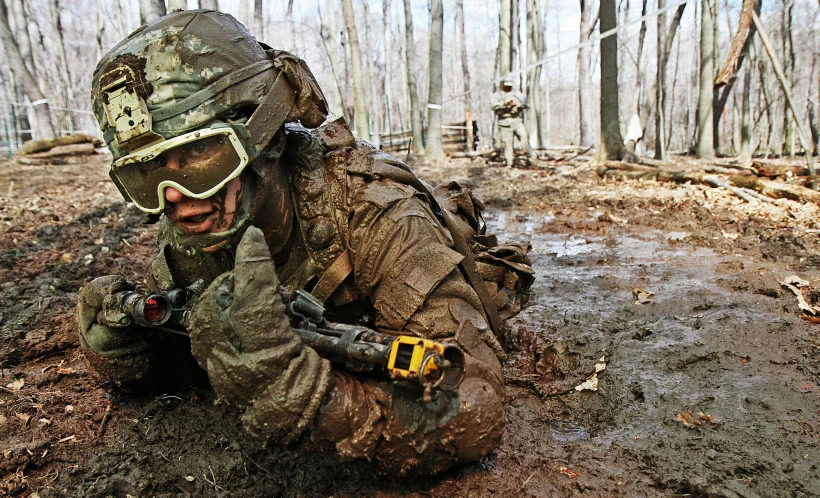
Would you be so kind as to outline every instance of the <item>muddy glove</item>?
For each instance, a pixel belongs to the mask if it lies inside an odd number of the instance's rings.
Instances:
[[[77,316],[81,347],[86,350],[86,357],[97,372],[117,386],[143,380],[152,367],[152,359],[150,353],[150,345],[144,332],[133,326],[118,327],[100,323],[98,316],[103,306],[103,301],[107,296],[134,287],[119,275],[110,275],[95,279],[80,289],[78,301]]]
[[[320,358],[312,348],[303,347],[301,339],[292,331],[279,291],[279,283],[263,233],[255,227],[249,227],[238,246],[234,270],[217,278],[196,302],[192,310],[190,324],[192,352],[198,363],[205,369],[217,394],[230,402],[247,408],[243,419],[246,429],[259,438],[286,442],[296,439],[312,420],[328,388],[330,368],[328,361]]]

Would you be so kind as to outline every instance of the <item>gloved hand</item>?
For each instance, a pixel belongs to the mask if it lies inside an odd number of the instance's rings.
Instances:
[[[145,336],[132,327],[124,326],[118,326],[113,322],[101,323],[98,319],[98,315],[103,308],[103,302],[106,296],[125,290],[131,290],[135,287],[119,275],[110,275],[96,278],[79,290],[77,317],[82,347],[102,356],[118,357],[131,354],[135,354],[145,350],[148,346]]]
[[[91,365],[102,377],[116,386],[134,388],[144,383],[154,369],[154,362],[150,344],[144,331],[135,326],[116,326],[112,323],[103,324],[98,321],[98,314],[103,310],[103,302],[106,297],[116,292],[133,289],[133,285],[126,282],[122,276],[110,275],[95,279],[80,289],[78,301],[77,317],[81,347],[86,351],[85,356]]]
[[[249,407],[244,417],[246,428],[255,435],[264,439],[275,438],[288,440],[297,437],[312,419],[327,388],[329,376],[329,362],[320,358],[311,348],[303,347],[301,339],[292,331],[279,291],[279,282],[263,233],[255,227],[249,227],[238,245],[234,270],[217,278],[194,304],[191,315],[190,325],[192,353],[201,367],[205,369],[217,394],[232,403]]]

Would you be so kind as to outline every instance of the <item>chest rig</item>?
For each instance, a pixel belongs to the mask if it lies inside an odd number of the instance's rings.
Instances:
[[[306,259],[293,278],[283,275],[283,283],[286,287],[305,288],[320,300],[334,306],[342,306],[356,301],[359,296],[351,276],[353,270],[347,240],[350,205],[349,192],[353,191],[364,179],[356,179],[348,174],[348,165],[369,161],[369,151],[359,148],[347,124],[342,118],[314,130],[288,125],[286,135],[287,144],[283,160],[287,161],[294,209],[307,255]]]

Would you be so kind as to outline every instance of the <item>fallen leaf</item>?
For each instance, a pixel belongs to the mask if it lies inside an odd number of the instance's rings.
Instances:
[[[38,426],[43,427],[50,425],[52,423],[50,419],[42,418],[38,420]]]
[[[191,475],[189,475],[185,477],[185,480],[189,482],[193,482],[195,479],[195,477]]]
[[[579,391],[588,390],[597,391],[598,387],[598,381],[597,372],[588,377],[584,382],[575,387],[575,391]]]
[[[25,424],[27,424],[31,417],[30,416],[30,415],[22,413],[17,413],[19,414],[14,415]]]
[[[566,475],[571,479],[579,477],[581,474],[577,472],[571,470],[566,467],[561,467],[559,471],[561,474],[565,474]]]
[[[811,286],[809,282],[795,275],[787,277],[781,282],[781,285],[791,291],[797,298],[799,308],[810,315],[818,315],[818,310],[808,303],[803,293],[803,289],[807,289]]]
[[[14,392],[17,392],[21,390],[25,383],[25,381],[22,377],[6,385],[6,387]]]
[[[64,410],[66,414],[70,414],[74,412],[74,406],[69,404],[65,406]]]
[[[602,371],[605,370],[606,366],[605,360],[605,356],[602,356],[596,364],[595,367],[595,372],[597,373]]]
[[[632,295],[636,305],[649,304],[653,304],[653,299],[654,293],[637,287],[632,289]]]
[[[73,259],[70,253],[65,253],[61,255],[61,262],[66,263],[70,263],[74,260]]]
[[[723,236],[728,239],[731,240],[736,240],[739,236],[739,234],[737,233],[728,233],[722,230],[721,231]]]
[[[4,415],[0,414],[0,425],[5,425],[7,421],[7,419]]]
[[[703,412],[699,412],[696,418],[690,411],[684,411],[674,417],[673,420],[676,421],[689,428],[697,428],[706,425],[716,427],[720,425],[720,423],[715,421],[711,415],[704,414]]]

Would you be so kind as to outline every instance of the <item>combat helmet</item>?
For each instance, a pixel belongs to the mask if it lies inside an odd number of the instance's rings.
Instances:
[[[147,213],[157,215],[164,207],[164,189],[170,185],[192,198],[208,198],[240,174],[260,155],[274,156],[281,152],[283,123],[298,121],[310,128],[319,126],[327,116],[326,100],[305,62],[286,52],[258,43],[240,23],[230,15],[207,10],[173,12],[135,31],[104,56],[94,71],[91,96],[93,110],[114,159],[110,175],[125,198]],[[162,154],[176,147],[205,150],[206,146],[219,148],[220,154],[212,154],[183,171],[163,167]],[[209,243],[226,235],[211,234]]]

